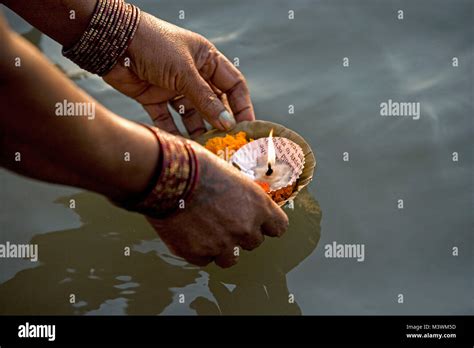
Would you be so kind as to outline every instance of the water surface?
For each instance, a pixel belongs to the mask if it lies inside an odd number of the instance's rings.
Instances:
[[[313,184],[297,199],[294,211],[288,210],[291,228],[281,240],[268,239],[257,251],[243,254],[239,265],[229,270],[193,267],[172,256],[142,217],[116,208],[98,195],[70,188],[45,184],[0,171],[0,242],[38,243],[41,262],[34,264],[26,260],[0,260],[0,314],[405,314],[473,314],[473,157],[473,1],[319,1],[311,0],[283,1],[135,1],[146,11],[209,37],[229,58],[237,57],[250,86],[257,117],[286,125],[305,137],[317,155],[318,167]],[[6,13],[12,27],[33,42],[75,82],[116,113],[133,120],[146,121],[147,116],[140,106],[60,56],[60,46],[10,13]],[[379,104],[389,99],[422,103],[420,120],[380,117]],[[332,242],[365,244],[365,260],[324,258],[324,246]],[[404,9],[404,21],[396,19],[398,9]],[[452,68],[452,57],[459,57],[459,67]],[[76,210],[69,209],[69,199],[76,199]],[[404,210],[397,209],[397,199],[404,199]],[[342,58],[349,57],[350,67],[342,67]],[[295,20],[288,20],[288,10],[295,10]],[[452,152],[459,152],[459,162],[452,162]],[[69,304],[69,294],[76,294],[76,304]],[[133,250],[129,257],[123,256],[125,246]],[[343,152],[351,154],[349,162],[343,162]],[[288,303],[289,294],[295,295],[296,304]],[[459,247],[459,257],[451,256],[454,247]],[[178,19],[179,10],[185,10],[185,20]],[[185,304],[178,303],[179,294],[185,294]],[[294,105],[295,114],[288,114],[288,105]],[[399,293],[404,295],[404,304],[397,303]]]

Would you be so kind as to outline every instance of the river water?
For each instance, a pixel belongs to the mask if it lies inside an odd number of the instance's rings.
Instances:
[[[329,0],[265,1],[157,1],[135,1],[143,10],[208,37],[231,59],[237,58],[248,81],[258,118],[280,123],[303,135],[316,153],[318,167],[309,189],[297,198],[294,210],[285,209],[290,218],[290,230],[280,239],[267,239],[261,248],[241,256],[240,264],[228,270],[194,267],[171,255],[142,217],[113,207],[101,196],[80,190],[37,182],[0,170],[0,243],[33,243],[39,245],[39,261],[0,259],[0,314],[418,314],[473,314],[473,228],[473,53],[473,1],[368,1]],[[114,91],[100,79],[85,73],[60,55],[60,46],[4,8],[11,27],[31,41],[82,88],[119,115],[138,121],[147,121],[147,116],[138,104]],[[390,101],[420,103],[420,117],[381,117],[379,104]],[[334,243],[364,245],[364,259],[325,257],[325,249]],[[69,209],[70,200],[75,199],[76,209]],[[123,255],[126,247],[132,248],[130,256]],[[457,58],[458,66],[453,66],[453,57]],[[182,9],[185,19],[178,18]],[[295,19],[288,18],[292,9]],[[343,67],[345,56],[349,64]]]

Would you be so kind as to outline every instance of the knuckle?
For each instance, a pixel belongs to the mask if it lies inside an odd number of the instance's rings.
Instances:
[[[263,235],[260,233],[256,233],[251,236],[252,237],[247,238],[243,238],[240,243],[240,246],[245,250],[252,250],[258,247],[263,243],[264,239]]]
[[[216,259],[215,262],[219,267],[223,268],[227,268],[231,267],[237,263],[238,261],[238,259],[234,257],[220,257]]]
[[[247,82],[246,83],[246,79],[240,70],[237,70],[236,86],[237,85],[243,85],[245,86]]]
[[[188,73],[184,73],[175,77],[175,84],[174,82],[175,88],[174,86],[175,91],[179,94],[184,94],[192,88],[192,82],[190,78]]]
[[[234,86],[233,88],[235,88],[238,86],[240,86],[245,87],[247,83],[245,76],[243,75],[241,71],[236,68],[235,67],[236,72],[234,73],[236,74]]]
[[[223,268],[227,268],[232,266],[236,264],[238,261],[238,257],[239,256],[234,253],[234,248],[238,246],[233,243],[226,242],[226,246],[222,251],[215,259],[215,263],[219,266]]]
[[[204,256],[204,252],[203,251],[204,249],[201,244],[195,243],[190,243],[188,249],[188,254],[191,256],[195,257]]]
[[[215,45],[204,36],[200,34],[196,34],[197,40],[200,44],[203,47],[209,50],[216,50]]]
[[[188,257],[184,257],[187,262],[198,266],[205,266],[209,264],[212,260],[209,258],[190,256],[186,256]]]
[[[219,105],[219,100],[215,94],[213,93],[203,93],[203,94],[199,99],[199,103],[202,109],[204,110],[208,110],[213,108]]]
[[[288,228],[289,226],[289,221],[285,214],[278,222],[276,228],[277,235],[280,236],[284,234]]]
[[[243,240],[251,239],[253,236],[253,234],[250,227],[247,228],[243,229],[238,232],[240,239],[245,239]]]
[[[168,113],[160,110],[152,119],[155,122],[162,122],[167,120],[169,116]]]
[[[196,116],[196,114],[198,114],[197,110],[193,108],[189,109],[185,109],[185,113],[181,116],[184,122],[185,121],[189,120]]]

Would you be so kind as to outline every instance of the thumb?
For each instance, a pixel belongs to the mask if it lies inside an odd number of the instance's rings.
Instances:
[[[288,229],[289,223],[288,216],[284,212],[282,208],[281,208],[274,202],[269,198],[270,202],[270,208],[268,213],[267,218],[263,223],[261,227],[263,234],[273,237],[279,237]]]
[[[236,122],[234,116],[226,109],[224,105],[208,84],[196,70],[194,73],[190,75],[190,80],[184,91],[185,96],[190,99],[194,106],[205,118],[211,125],[223,131],[231,129],[235,126]]]

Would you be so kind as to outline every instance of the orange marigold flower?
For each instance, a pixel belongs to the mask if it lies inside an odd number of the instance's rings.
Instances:
[[[236,151],[248,143],[245,132],[241,131],[234,135],[227,134],[226,136],[222,137],[215,137],[208,140],[205,145],[206,149],[207,149],[217,155],[218,155],[220,151],[226,151],[226,148],[229,153],[232,151],[234,152]]]

